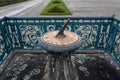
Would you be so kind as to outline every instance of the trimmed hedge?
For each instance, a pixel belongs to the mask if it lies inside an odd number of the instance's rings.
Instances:
[[[68,9],[62,0],[51,0],[48,5],[44,8],[41,14],[42,15],[71,15],[70,11]]]

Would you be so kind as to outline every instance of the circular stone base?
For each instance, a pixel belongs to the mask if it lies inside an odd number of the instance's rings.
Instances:
[[[51,31],[53,32],[49,32],[45,34],[39,38],[39,45],[46,50],[52,52],[68,52],[73,51],[79,48],[80,47],[82,42],[80,36],[79,36],[76,34],[72,32],[66,31],[64,31],[64,34],[67,36],[64,38],[57,38],[55,37],[58,32],[59,31]]]

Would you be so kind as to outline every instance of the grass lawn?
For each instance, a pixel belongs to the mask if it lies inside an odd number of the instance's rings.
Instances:
[[[0,0],[0,6],[8,5],[11,4],[19,2],[25,1],[27,0]]]
[[[70,15],[71,14],[67,7],[65,5],[63,1],[61,0],[51,0],[49,3],[44,9],[41,14],[42,15]],[[58,2],[55,2],[56,1]]]

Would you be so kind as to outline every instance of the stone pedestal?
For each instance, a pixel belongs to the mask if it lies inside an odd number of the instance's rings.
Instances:
[[[43,80],[79,80],[78,70],[77,69],[75,63],[71,60],[71,56],[69,52],[65,53],[60,53],[52,54],[49,56],[49,60],[46,64],[44,71],[43,75],[44,73],[44,75],[42,79]]]

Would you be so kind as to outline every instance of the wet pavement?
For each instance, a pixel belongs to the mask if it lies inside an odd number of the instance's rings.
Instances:
[[[117,15],[115,16],[120,18],[120,0],[64,0],[65,3],[72,13],[72,15],[77,16],[110,16],[115,15]]]
[[[42,53],[44,54],[36,53],[31,53],[27,52],[25,53],[16,53],[14,57],[12,57],[12,59],[8,65],[2,73],[1,77],[0,75],[0,80],[43,80],[44,73],[45,67],[46,64],[48,63],[50,54],[48,54]],[[102,54],[71,54],[71,61],[75,63],[76,69],[78,72],[79,79],[77,80],[120,80],[120,75],[112,65],[108,63],[104,55]],[[62,77],[57,80],[66,80],[65,77],[66,76],[60,75]],[[61,70],[61,73],[63,73],[64,70]],[[62,65],[61,66],[62,68]]]
[[[29,0],[27,1],[21,2],[9,5],[0,7],[0,18],[4,17],[5,16],[32,16],[39,15],[41,10],[39,10],[43,8],[41,7],[44,7],[46,1],[47,4],[49,2],[46,0]]]
[[[66,5],[69,9],[71,12],[73,14],[68,16],[109,16],[116,15],[116,17],[120,18],[120,0],[63,0]],[[0,16],[42,16],[40,14],[42,11],[46,6],[49,2],[51,0],[29,0],[28,2],[24,2],[11,5],[2,7],[0,7]],[[23,4],[25,5],[20,7],[18,6],[23,5]],[[2,12],[5,10],[7,12]],[[33,5],[34,4],[36,5]],[[14,12],[14,15],[13,14]]]

